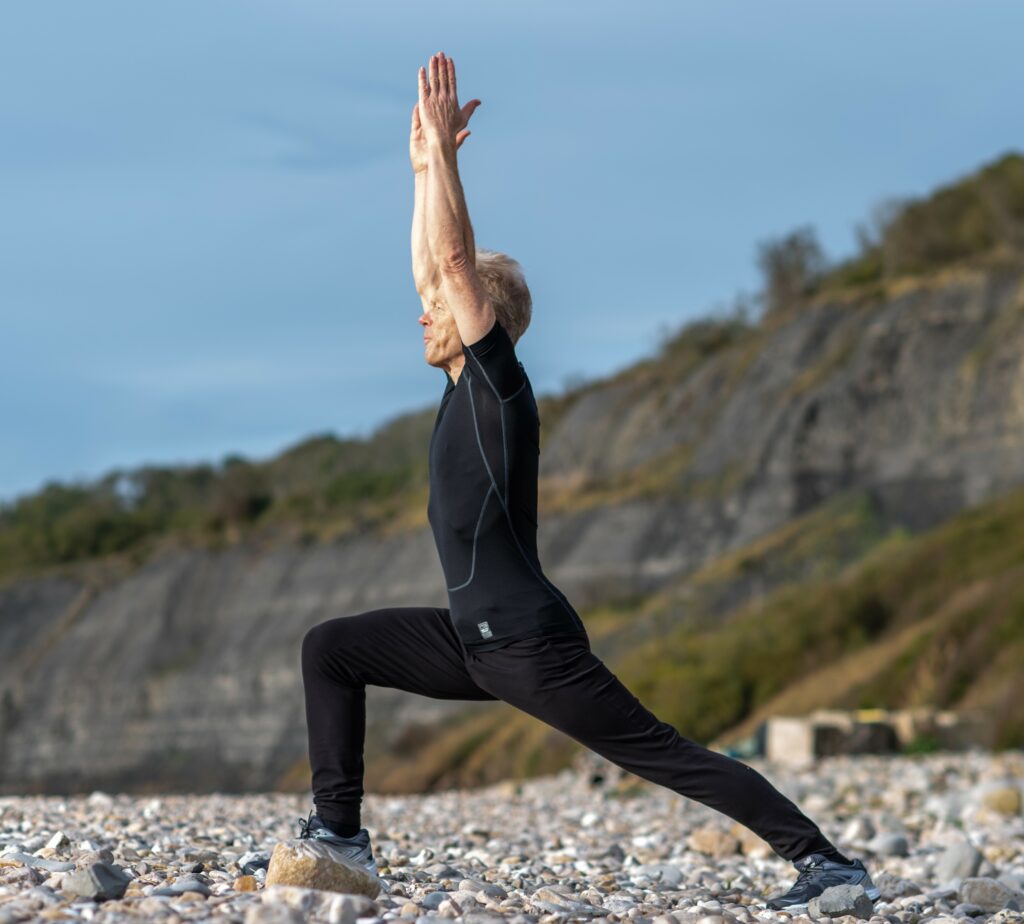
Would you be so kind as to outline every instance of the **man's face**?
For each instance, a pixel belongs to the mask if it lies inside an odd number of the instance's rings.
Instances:
[[[429,301],[425,300],[425,308],[418,320],[423,328],[424,344],[424,357],[427,363],[436,367],[442,367],[462,353],[462,343],[454,317],[446,307],[434,300]]]

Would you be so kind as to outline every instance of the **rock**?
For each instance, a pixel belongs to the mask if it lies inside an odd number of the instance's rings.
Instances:
[[[675,889],[683,882],[683,871],[676,865],[661,863],[639,865],[633,869],[633,873],[641,875],[661,884],[668,889]]]
[[[1015,911],[1024,911],[1024,894],[1017,892],[996,879],[984,877],[965,878],[961,884],[959,892],[962,902],[976,905],[988,912],[993,912],[1008,909]]]
[[[954,917],[974,917],[980,915],[985,914],[986,910],[980,906],[970,903],[962,902],[954,907],[953,912]]]
[[[863,816],[857,816],[846,825],[839,840],[845,842],[863,843],[868,841],[875,836],[876,830],[869,817]]]
[[[690,849],[719,858],[737,853],[739,849],[739,843],[737,838],[719,828],[710,826],[697,829],[688,838],[687,845]]]
[[[1001,815],[1013,816],[1021,814],[1022,801],[1020,787],[1009,785],[1003,785],[982,791],[981,803],[984,807]]]
[[[418,917],[420,913],[420,907],[415,902],[409,901],[402,905],[400,912],[400,916],[405,917]]]
[[[261,869],[265,871],[269,867],[270,857],[268,853],[261,851],[248,851],[238,858],[237,863],[243,875],[255,875],[257,871]]]
[[[744,855],[757,858],[770,857],[775,855],[774,851],[769,844],[744,825],[734,821],[729,831],[737,840]]]
[[[922,894],[923,889],[912,881],[892,874],[887,871],[883,870],[879,872],[871,874],[872,880],[880,892],[879,900],[888,902],[903,897]]]
[[[419,904],[422,908],[437,911],[441,903],[447,899],[451,893],[442,891],[436,891],[426,895],[421,899]]]
[[[62,831],[58,831],[50,838],[46,845],[48,848],[56,850],[68,845],[70,841],[66,834]]]
[[[434,863],[429,866],[424,868],[424,872],[428,873],[435,881],[439,881],[443,879],[449,879],[460,880],[465,878],[463,872],[453,867],[446,863]]]
[[[255,905],[248,909],[245,919],[245,924],[305,924],[307,916],[300,911],[285,905],[271,905],[267,906]]]
[[[307,916],[326,920],[331,924],[355,924],[356,918],[376,916],[379,910],[377,904],[368,896],[361,894],[341,894],[335,891],[328,891],[278,883],[270,886],[263,892],[262,899],[266,905],[283,905],[300,912]]]
[[[342,857],[328,845],[311,839],[294,839],[276,844],[272,854],[266,877],[267,887],[278,884],[364,895],[374,898],[381,892],[380,879]]]
[[[77,897],[100,901],[122,898],[132,877],[119,867],[108,863],[94,863],[65,876],[62,886],[63,891]]]
[[[209,886],[204,882],[192,876],[186,876],[178,879],[174,882],[153,891],[152,895],[165,895],[169,896],[178,895],[183,895],[187,892],[197,892],[204,896],[210,896],[210,891]]]
[[[67,861],[59,861],[47,858],[34,856],[20,852],[12,852],[4,855],[0,860],[0,866],[9,865],[9,866],[22,865],[51,872],[66,872],[76,869],[76,863]]]
[[[847,915],[866,920],[871,918],[874,911],[873,903],[866,893],[863,886],[859,884],[843,884],[826,888],[820,895],[813,898],[808,902],[808,916],[813,919],[838,917]]]
[[[246,892],[254,892],[258,890],[258,883],[254,876],[250,875],[244,875],[236,878],[233,883],[233,887],[235,891]]]
[[[507,894],[506,890],[496,883],[491,883],[478,880],[468,879],[463,879],[459,886],[460,890],[485,895],[492,899],[501,900],[507,898]]]
[[[984,857],[972,844],[965,840],[957,840],[950,844],[936,862],[935,873],[935,879],[941,886],[955,879],[962,879],[975,875]]]
[[[897,833],[888,833],[882,832],[873,837],[867,846],[875,854],[881,856],[897,856],[904,857],[909,855],[909,847],[907,839],[904,835]]]

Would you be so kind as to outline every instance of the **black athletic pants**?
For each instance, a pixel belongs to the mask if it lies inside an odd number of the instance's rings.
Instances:
[[[817,826],[752,767],[682,737],[674,727],[657,719],[590,650],[588,638],[576,636],[535,636],[480,653],[463,647],[444,608],[403,607],[376,610],[353,616],[330,619],[310,629],[302,643],[302,663],[314,800],[318,814],[329,824],[359,826],[363,788],[366,685],[395,688],[438,699],[465,700],[503,700],[549,724],[625,770],[713,808],[756,832],[784,859],[795,860],[814,850],[830,853],[835,849]]]

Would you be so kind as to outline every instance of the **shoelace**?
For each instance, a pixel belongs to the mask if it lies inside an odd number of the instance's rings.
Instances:
[[[800,871],[794,884],[794,888],[801,883],[811,878],[812,873],[816,870],[820,869],[822,865],[822,861],[820,859],[816,859],[811,861]]]
[[[300,826],[300,830],[299,839],[309,839],[313,838],[311,831],[311,822],[313,811],[311,810],[308,817],[305,819],[299,818],[298,822]]]

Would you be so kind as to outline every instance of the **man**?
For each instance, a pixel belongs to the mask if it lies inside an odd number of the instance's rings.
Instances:
[[[536,550],[539,419],[531,384],[513,346],[531,321],[531,296],[516,262],[501,253],[477,251],[457,168],[456,151],[470,133],[466,127],[480,100],[458,106],[454,62],[439,52],[419,74],[419,100],[413,111],[409,152],[416,180],[412,246],[414,280],[423,303],[424,359],[445,372],[446,382],[429,448],[429,519],[446,581],[449,607],[400,607],[331,619],[312,628],[303,639],[302,662],[315,810],[303,823],[301,835],[329,843],[375,871],[368,830],[361,826],[366,685],[391,687],[446,700],[503,700],[555,727],[630,772],[710,806],[752,829],[801,871],[794,888],[768,905],[797,911],[830,884],[861,882],[872,899],[879,896],[861,862],[845,859],[812,822],[750,766],[692,742],[647,710],[592,652],[584,624],[568,600],[544,575]]]

